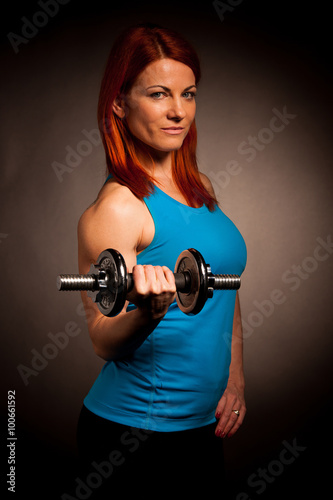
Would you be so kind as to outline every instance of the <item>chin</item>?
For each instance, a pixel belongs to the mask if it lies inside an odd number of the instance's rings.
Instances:
[[[153,153],[155,151],[159,152],[160,153],[164,152],[165,153],[170,153],[174,151],[177,151],[182,147],[184,140],[185,137],[180,138],[178,137],[171,137],[167,139],[167,140],[155,142],[146,141],[142,139],[139,139],[140,142]]]
[[[160,150],[158,151],[170,152],[179,150],[182,146],[184,141],[184,138],[181,139],[177,138],[178,139],[173,139],[169,140],[163,144],[152,146],[155,149]]]
[[[182,144],[180,144],[180,145],[161,148],[153,148],[158,150],[157,151],[168,153],[173,153],[171,152],[177,151],[182,148]]]

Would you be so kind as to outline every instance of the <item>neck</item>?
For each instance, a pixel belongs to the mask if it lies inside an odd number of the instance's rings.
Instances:
[[[167,177],[172,179],[172,152],[159,151],[145,146],[146,151],[138,150],[137,153],[139,160],[142,165],[149,174],[157,180]]]

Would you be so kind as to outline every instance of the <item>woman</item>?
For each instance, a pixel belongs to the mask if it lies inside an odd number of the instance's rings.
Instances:
[[[126,30],[117,40],[110,53],[100,91],[98,117],[110,175],[95,201],[80,218],[78,229],[80,273],[86,273],[104,248],[115,248],[124,256],[129,272],[133,272],[135,285],[122,312],[114,318],[105,317],[83,292],[82,297],[86,311],[90,336],[96,354],[107,361],[85,400],[78,424],[78,446],[86,465],[86,487],[105,498],[105,488],[127,492],[145,492],[147,475],[157,478],[163,490],[182,487],[187,494],[206,484],[220,484],[223,476],[222,438],[234,435],[242,423],[245,415],[242,339],[239,299],[235,291],[216,292],[198,315],[190,317],[181,312],[175,301],[174,265],[180,252],[191,247],[200,251],[215,273],[242,274],[246,261],[246,248],[240,233],[218,207],[210,180],[198,171],[196,160],[195,98],[200,77],[199,60],[193,48],[175,32],[155,26],[141,25]]]

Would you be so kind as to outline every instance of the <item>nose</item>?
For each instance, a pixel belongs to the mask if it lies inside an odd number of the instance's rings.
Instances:
[[[172,102],[168,111],[168,118],[172,120],[179,121],[181,121],[186,116],[186,112],[180,98],[175,98],[171,100],[173,101]]]

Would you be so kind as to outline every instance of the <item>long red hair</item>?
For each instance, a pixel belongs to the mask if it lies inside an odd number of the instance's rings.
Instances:
[[[154,180],[141,165],[137,155],[138,147],[142,151],[145,146],[137,141],[129,131],[126,125],[126,120],[122,120],[113,112],[112,105],[116,98],[129,92],[139,74],[151,63],[162,58],[169,58],[183,63],[191,68],[198,84],[201,75],[199,59],[193,47],[177,33],[171,30],[151,25],[140,25],[127,29],[118,37],[113,46],[110,53],[101,85],[98,107],[98,122],[106,155],[107,166],[110,173],[119,183],[128,187],[138,198],[142,199],[152,193],[154,188]],[[172,152],[172,173],[174,181],[190,206],[198,207],[204,204],[211,210],[216,206],[216,199],[207,191],[200,178],[196,157],[197,134],[194,120],[180,149]]]

